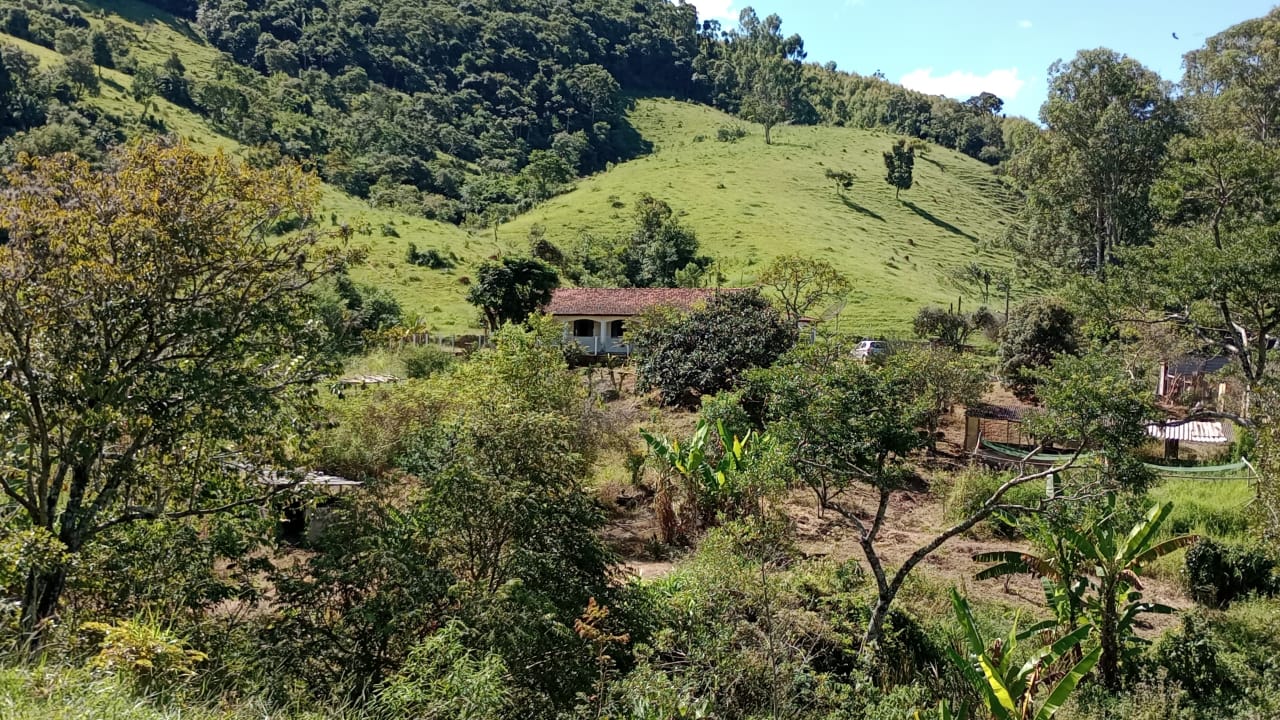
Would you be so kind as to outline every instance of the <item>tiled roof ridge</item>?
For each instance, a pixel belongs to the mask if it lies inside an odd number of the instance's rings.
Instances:
[[[688,309],[723,292],[733,292],[738,289],[722,288],[713,289],[701,288],[561,288],[554,291],[552,299],[544,310],[551,315],[598,315],[633,316],[655,307],[673,307],[681,309]]]

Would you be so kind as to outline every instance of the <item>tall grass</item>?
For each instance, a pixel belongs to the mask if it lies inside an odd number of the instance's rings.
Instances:
[[[1235,540],[1244,538],[1248,530],[1247,505],[1255,496],[1248,480],[1241,479],[1169,479],[1149,490],[1151,500],[1160,503],[1170,502],[1174,504],[1173,511],[1162,528],[1162,533],[1167,536],[1186,534],[1206,535],[1218,540]]]
[[[208,703],[177,696],[166,698],[137,696],[126,685],[114,678],[97,676],[84,669],[45,665],[0,665],[0,717],[9,720],[261,720],[355,720],[359,715],[347,709],[328,709],[323,712],[274,708],[252,698],[230,702]]]

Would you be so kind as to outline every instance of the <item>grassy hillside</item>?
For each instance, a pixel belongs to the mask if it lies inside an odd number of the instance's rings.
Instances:
[[[894,139],[885,133],[826,127],[795,127],[778,130],[774,146],[764,146],[761,129],[744,124],[750,135],[734,143],[716,141],[717,128],[737,121],[711,108],[673,101],[640,99],[630,113],[632,124],[655,149],[651,154],[579,182],[577,188],[496,229],[467,230],[395,212],[373,209],[365,202],[333,190],[326,193],[321,211],[325,224],[348,223],[357,229],[356,242],[369,248],[369,263],[352,273],[359,280],[383,286],[398,296],[407,311],[438,331],[459,331],[475,325],[475,311],[465,303],[463,278],[486,256],[524,248],[530,228],[538,223],[556,244],[571,243],[580,233],[611,234],[625,231],[635,197],[646,192],[668,201],[696,233],[731,285],[749,285],[770,258],[787,252],[825,258],[852,276],[856,290],[841,316],[841,327],[859,332],[906,333],[915,310],[924,303],[952,303],[959,292],[945,281],[946,269],[976,261],[991,268],[1007,265],[1008,258],[987,248],[1011,217],[1013,200],[985,164],[938,146],[917,157],[914,187],[897,200],[885,180],[881,153]],[[133,53],[154,64],[176,51],[193,77],[210,76],[217,54],[186,25],[139,2],[100,3],[105,12],[93,21],[102,23],[110,12],[134,25],[140,39]],[[168,128],[206,149],[243,150],[194,113],[160,100],[154,110]],[[140,118],[143,108],[129,96],[130,76],[104,69],[102,95],[91,101],[123,120]],[[461,261],[455,270],[436,271],[410,266],[404,259],[409,244],[455,254]],[[843,196],[825,176],[827,169],[852,171],[858,180]],[[0,41],[17,44],[48,62],[58,62],[55,52],[0,34]]]
[[[541,224],[552,241],[565,243],[581,232],[620,233],[630,221],[630,206],[638,194],[648,192],[670,203],[693,230],[733,285],[750,284],[773,256],[790,252],[826,259],[850,275],[856,290],[840,319],[858,331],[904,332],[921,304],[954,302],[958,293],[942,276],[947,269],[974,261],[993,267],[1007,266],[1008,257],[985,248],[1001,233],[1013,211],[1012,199],[986,164],[936,146],[915,161],[915,186],[897,199],[885,181],[882,153],[895,139],[883,133],[832,127],[791,127],[775,131],[775,145],[765,146],[760,128],[747,125],[749,136],[733,143],[716,141],[717,128],[737,121],[708,107],[663,100],[640,100],[631,115],[635,127],[655,148],[652,154],[581,182],[576,190],[553,200],[500,229],[510,243],[525,235],[533,224]],[[840,195],[825,174],[826,169],[851,171],[858,177],[852,189]]]

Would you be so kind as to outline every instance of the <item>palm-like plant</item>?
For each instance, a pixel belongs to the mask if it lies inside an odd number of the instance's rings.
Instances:
[[[1083,557],[1077,549],[1053,529],[1043,516],[1035,516],[1022,522],[1023,532],[1033,544],[1044,550],[1041,554],[1011,550],[982,553],[974,556],[974,561],[996,563],[977,574],[974,579],[981,580],[1004,577],[1007,582],[1015,574],[1029,574],[1040,578],[1044,589],[1046,604],[1055,614],[1055,619],[1042,622],[1027,628],[1024,633],[1037,632],[1060,625],[1069,632],[1078,628],[1086,607],[1086,592],[1089,586]]]
[[[714,521],[718,511],[739,511],[750,493],[743,476],[755,453],[768,447],[773,441],[769,435],[750,431],[740,438],[727,430],[722,422],[717,421],[714,426],[702,419],[689,442],[671,441],[641,429],[641,434],[652,454],[677,475],[684,484],[686,493],[698,511],[700,524],[707,525]],[[713,426],[723,449],[723,454],[715,459],[712,452]]]
[[[1140,574],[1154,560],[1197,542],[1198,536],[1186,535],[1157,542],[1159,529],[1172,511],[1172,502],[1152,507],[1141,520],[1125,532],[1117,515],[1114,496],[1109,496],[1106,513],[1084,532],[1065,526],[1056,529],[1058,536],[1053,545],[1062,549],[1046,558],[1019,551],[1004,551],[974,555],[975,561],[997,563],[977,574],[978,580],[1017,573],[1033,574],[1047,581],[1049,603],[1065,623],[1061,608],[1071,608],[1067,615],[1073,623],[1078,617],[1077,608],[1090,618],[1098,634],[1101,651],[1099,669],[1104,683],[1113,690],[1119,687],[1121,655],[1146,643],[1134,630],[1138,616],[1147,612],[1170,613],[1172,609],[1162,604],[1143,601]]]
[[[978,692],[991,716],[997,720],[1049,720],[1062,706],[1081,680],[1098,661],[1102,651],[1098,646],[1086,652],[1073,653],[1091,632],[1086,624],[1049,645],[1038,648],[1021,665],[1015,664],[1016,649],[1027,634],[1019,633],[1016,621],[1007,638],[987,644],[975,622],[968,602],[953,588],[951,592],[952,605],[964,635],[965,657],[951,648],[947,652],[966,679]],[[969,715],[967,706],[954,711],[945,702],[939,709],[943,718],[965,718]],[[1067,656],[1082,655],[1077,661]]]

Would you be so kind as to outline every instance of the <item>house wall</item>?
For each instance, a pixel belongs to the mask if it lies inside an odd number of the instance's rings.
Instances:
[[[630,346],[624,343],[621,338],[610,338],[610,327],[613,321],[622,320],[624,324],[632,319],[626,316],[606,315],[555,315],[554,319],[564,324],[565,337],[576,340],[586,353],[592,355],[615,354],[630,354]],[[594,333],[589,336],[578,336],[574,334],[574,324],[580,320],[588,320],[594,322]]]

